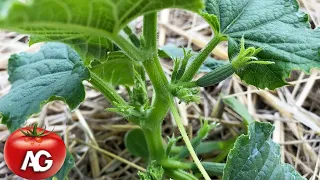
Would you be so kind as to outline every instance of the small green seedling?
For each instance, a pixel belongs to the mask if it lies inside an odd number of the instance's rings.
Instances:
[[[30,45],[40,42],[47,42],[38,53],[31,54],[23,53],[11,56],[8,67],[9,79],[12,84],[12,90],[0,99],[0,112],[3,122],[11,132],[22,126],[31,115],[39,112],[43,105],[52,100],[63,100],[72,110],[78,107],[85,97],[84,79],[88,81],[103,94],[113,107],[106,110],[119,113],[131,123],[141,128],[128,132],[125,145],[132,154],[143,158],[148,165],[147,172],[139,172],[139,178],[151,180],[166,178],[181,180],[209,179],[218,176],[225,180],[273,179],[277,180],[304,179],[291,166],[280,162],[279,146],[270,139],[274,127],[270,124],[246,120],[248,135],[240,135],[238,139],[221,146],[220,150],[233,145],[225,163],[201,162],[197,155],[216,150],[203,141],[209,132],[214,130],[215,125],[210,125],[205,120],[197,136],[190,141],[182,124],[180,116],[175,105],[175,98],[188,103],[201,101],[198,88],[215,85],[235,73],[244,81],[259,88],[268,88],[272,90],[287,84],[285,80],[294,68],[309,72],[311,68],[320,68],[320,31],[309,29],[308,16],[299,10],[299,6],[296,0],[205,0],[139,0],[135,1],[129,0],[31,0],[26,3],[13,0],[0,0],[0,28],[30,35]],[[214,33],[213,38],[203,50],[197,54],[185,49],[180,57],[174,57],[171,53],[172,48],[159,49],[157,45],[157,12],[166,8],[179,8],[199,14],[209,23]],[[178,139],[173,137],[164,142],[161,125],[170,109],[185,143],[183,147],[175,145]],[[209,56],[213,49],[222,41],[228,41],[228,53],[230,61],[222,64],[214,62]],[[160,57],[171,57],[174,61],[173,73],[169,81],[160,63]],[[132,32],[127,23],[143,15],[143,33],[138,36]],[[54,178],[65,179],[74,161],[67,160],[73,158],[69,153],[64,166]],[[117,93],[114,86],[125,86],[130,98],[126,100]],[[209,72],[198,80],[193,80],[199,70]],[[150,79],[154,95],[150,98],[146,84]],[[194,161],[187,160],[190,155]]]

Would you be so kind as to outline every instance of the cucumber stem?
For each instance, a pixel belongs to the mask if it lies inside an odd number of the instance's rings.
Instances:
[[[205,179],[206,180],[210,180],[210,178],[208,174],[202,165],[193,148],[189,138],[182,123],[178,112],[176,108],[174,103],[173,98],[169,98],[169,102],[172,113],[174,117],[176,123],[183,139],[189,151],[191,156],[199,170]]]

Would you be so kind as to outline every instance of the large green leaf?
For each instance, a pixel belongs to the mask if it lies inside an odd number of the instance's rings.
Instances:
[[[235,143],[234,147],[229,154],[228,157],[225,169],[224,170],[223,180],[237,180],[241,179],[250,180],[260,179],[267,180],[304,180],[305,178],[298,174],[291,165],[287,164],[282,164],[280,158],[280,146],[272,141],[271,137],[274,127],[269,123],[254,122],[250,124],[249,129],[249,135],[241,135]]]
[[[144,160],[148,160],[149,159],[149,155],[147,143],[143,132],[141,129],[133,129],[129,131],[128,131],[125,137],[125,145],[129,152],[135,156],[143,158]]]
[[[184,57],[184,53],[183,48],[180,48],[173,44],[167,44],[159,49],[158,53],[160,57],[165,58],[182,58]],[[223,65],[227,63],[226,61],[221,60],[217,60],[211,57],[208,57],[199,70],[199,73],[204,72],[210,72],[218,67]],[[189,65],[190,63],[190,62],[194,61],[195,57],[199,54],[197,53],[192,51],[193,56],[190,58]],[[186,51],[192,50],[193,49],[187,48],[186,47]]]
[[[81,55],[81,59],[83,59],[86,66],[89,66],[92,61],[94,60],[98,60],[98,61],[106,59],[107,57],[108,52],[112,51],[114,50],[114,46],[111,41],[104,37],[95,36],[81,35],[79,33],[79,36],[42,36],[38,35],[34,36],[31,37],[29,43],[31,45],[40,42],[50,42],[59,41],[67,44],[76,50]]]
[[[52,180],[64,180],[68,179],[68,175],[70,171],[74,166],[75,164],[74,159],[71,153],[67,150],[67,152],[65,160],[63,165],[60,169],[56,174],[49,178],[47,179]]]
[[[39,112],[41,107],[46,103],[53,100],[62,100],[66,102],[71,109],[75,109],[85,98],[85,90],[82,81],[89,78],[89,72],[84,66],[78,54],[71,48],[61,43],[49,43],[44,45],[38,53],[32,54],[20,53],[22,54],[14,55],[10,58],[8,67],[9,73],[9,79],[12,84],[12,89],[8,94],[0,98],[0,114],[2,114],[2,123],[6,124],[11,131],[16,129],[23,125],[26,119],[33,114]]]
[[[206,5],[205,12],[216,15],[220,23],[220,32],[229,37],[229,53],[230,59],[238,52],[239,48],[233,48],[239,44],[243,35],[246,47],[252,46],[264,48],[257,56],[261,60],[276,62],[272,65],[264,65],[252,64],[242,69],[237,70],[236,73],[245,81],[260,88],[266,88],[273,89],[287,84],[285,80],[293,69],[300,69],[309,72],[311,67],[320,67],[320,59],[319,55],[320,45],[320,34],[319,30],[311,30],[308,21],[308,16],[299,11],[299,6],[296,0],[207,0]]]
[[[133,19],[144,14],[166,8],[181,8],[193,11],[197,11],[203,7],[202,0],[117,0],[30,0],[28,4],[22,3],[15,0],[0,0],[0,8],[1,14],[0,27],[4,29],[8,29],[19,32],[31,34],[33,39],[31,43],[42,41],[56,41],[80,44],[81,48],[75,48],[80,52],[82,57],[88,55],[97,55],[96,59],[104,55],[109,47],[104,44],[102,45],[96,42],[104,42],[106,37],[112,37],[118,34],[121,29]],[[86,62],[87,65],[93,59],[89,56]],[[89,47],[87,53],[83,47]],[[91,45],[98,48],[92,48]]]
[[[134,73],[133,62],[123,53],[119,51],[120,52],[110,52],[107,57],[106,60],[98,62],[97,63],[92,65],[91,71],[97,75],[106,82],[108,82],[112,84],[113,85],[118,85],[122,84],[129,85],[133,85],[134,83]]]

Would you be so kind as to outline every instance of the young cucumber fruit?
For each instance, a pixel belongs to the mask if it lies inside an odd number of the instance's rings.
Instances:
[[[196,81],[196,84],[201,87],[206,87],[214,85],[224,80],[232,75],[235,71],[231,63],[230,63],[223,65],[219,67],[218,67],[211,72],[202,77]]]

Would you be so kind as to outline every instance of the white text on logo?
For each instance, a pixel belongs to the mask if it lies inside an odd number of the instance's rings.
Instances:
[[[47,166],[42,167],[39,163],[40,157],[43,155],[47,157],[45,158],[50,158],[51,156],[52,155],[48,152],[44,150],[40,150],[34,155],[32,151],[27,151],[24,161],[22,165],[21,170],[26,170],[27,167],[33,167],[33,171],[36,172],[42,172],[46,171],[51,168],[53,161],[51,160],[45,160],[45,165]]]

